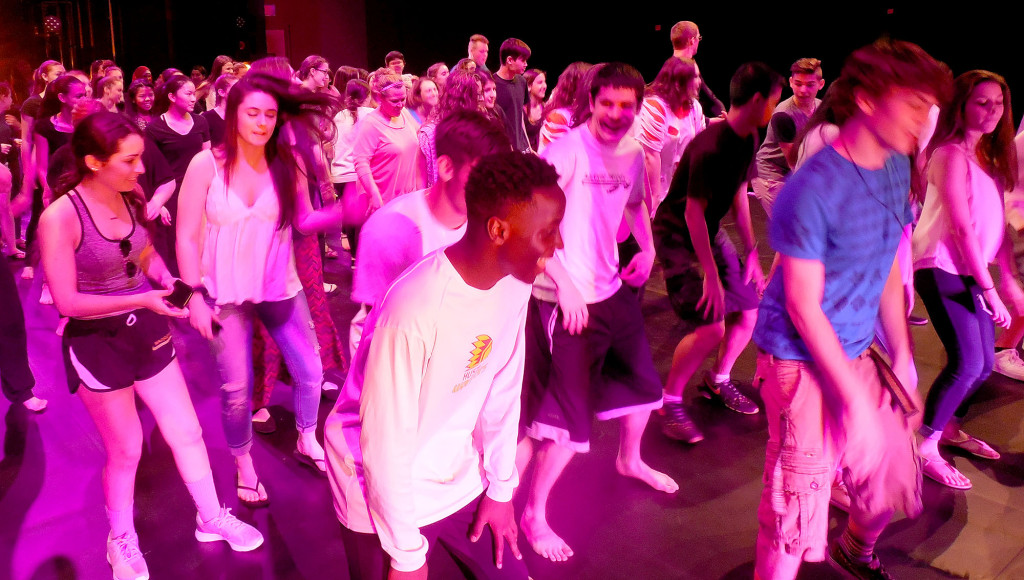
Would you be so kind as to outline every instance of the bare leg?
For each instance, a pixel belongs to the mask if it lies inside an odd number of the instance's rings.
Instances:
[[[4,166],[0,165],[0,239],[8,255],[17,253],[14,224],[14,218],[11,209],[12,177],[10,171]]]
[[[529,437],[525,437],[517,444],[516,457],[516,467],[521,481],[524,476],[527,469],[533,456],[534,449],[533,440]]]
[[[665,389],[666,394],[674,396],[681,396],[685,387],[700,366],[721,342],[725,333],[725,323],[718,323],[699,327],[692,333],[683,338],[674,351],[672,364]]]
[[[757,309],[736,313],[727,317],[725,328],[724,340],[720,343],[717,360],[712,370],[716,374],[723,375],[730,374],[737,359],[750,342],[757,316]]]
[[[642,460],[640,452],[640,443],[650,415],[649,411],[642,411],[629,414],[620,418],[620,442],[619,451],[616,461],[616,469],[622,475],[635,478],[640,480],[657,490],[672,493],[677,492],[680,486],[669,476],[653,469]]]
[[[573,555],[572,549],[552,530],[547,521],[546,506],[552,488],[569,462],[575,454],[573,450],[550,441],[544,441],[539,445],[535,455],[535,471],[521,521],[521,528],[527,540],[536,553],[555,562],[564,561]]]
[[[136,472],[141,454],[143,437],[141,424],[135,406],[135,388],[128,388],[106,393],[98,393],[90,391],[83,386],[78,391],[81,399],[97,428],[104,445],[106,458],[102,479],[105,503],[108,510],[119,511],[130,509],[133,504]]]
[[[1010,327],[1001,334],[995,342],[996,348],[1016,348],[1020,346],[1024,337],[1024,317],[1016,316],[1012,318]]]

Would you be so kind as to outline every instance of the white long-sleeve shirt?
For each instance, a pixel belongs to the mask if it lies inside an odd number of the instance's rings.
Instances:
[[[508,276],[487,291],[468,286],[448,260],[443,249],[430,254],[398,278],[379,305],[372,310],[363,339],[342,393],[325,426],[329,472],[336,511],[343,525],[357,532],[376,532],[396,571],[413,571],[425,564],[428,543],[418,528],[450,516],[484,492],[495,501],[509,501],[518,482],[515,461],[523,373],[525,322],[530,286]]]

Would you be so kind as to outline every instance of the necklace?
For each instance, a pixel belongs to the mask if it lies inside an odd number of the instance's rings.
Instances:
[[[874,189],[861,170],[860,166],[855,160],[844,138],[841,135],[838,140],[840,140],[844,151],[849,159],[869,196],[895,218],[901,232],[904,226],[900,215],[881,198],[876,193]],[[903,184],[901,179],[894,184],[893,177],[894,170],[890,162],[892,154],[884,160],[884,167],[888,184],[887,191],[906,191],[909,198],[909,183]]]

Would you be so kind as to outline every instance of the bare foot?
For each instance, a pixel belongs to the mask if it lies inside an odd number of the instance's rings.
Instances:
[[[568,560],[573,554],[572,549],[552,530],[543,517],[534,517],[533,513],[525,509],[520,524],[524,535],[531,546],[537,554],[554,562],[562,562]]]
[[[649,485],[655,489],[661,491],[668,493],[675,493],[679,488],[678,484],[669,476],[653,469],[641,460],[629,462],[616,458],[616,469],[622,475],[635,478]]]
[[[237,461],[236,489],[239,500],[250,505],[263,503],[267,501],[268,497],[264,486],[260,483],[250,458],[249,461]]]
[[[22,403],[26,409],[34,412],[39,413],[46,409],[48,402],[44,399],[33,396]]]

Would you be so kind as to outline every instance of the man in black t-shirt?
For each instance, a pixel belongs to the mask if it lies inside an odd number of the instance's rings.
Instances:
[[[758,405],[738,391],[730,378],[732,366],[749,341],[756,318],[759,294],[764,284],[752,228],[746,191],[748,171],[756,150],[757,130],[766,125],[781,95],[783,78],[762,63],[749,63],[741,66],[730,82],[731,107],[723,121],[715,122],[696,136],[686,149],[665,199],[660,206],[653,224],[657,254],[662,264],[671,305],[690,330],[677,347],[665,389],[662,430],[668,437],[694,444],[704,437],[682,409],[682,391],[696,370],[715,349],[719,349],[716,362],[698,389],[707,398],[719,400],[731,410],[746,414],[758,413]],[[731,209],[745,250],[743,262],[719,223]]]
[[[529,47],[520,39],[510,38],[502,43],[499,52],[501,66],[494,76],[497,95],[496,104],[504,113],[506,133],[516,151],[527,151],[531,149],[526,132],[524,120],[524,107],[528,100],[528,84],[523,75],[527,68],[527,61],[531,54]]]

